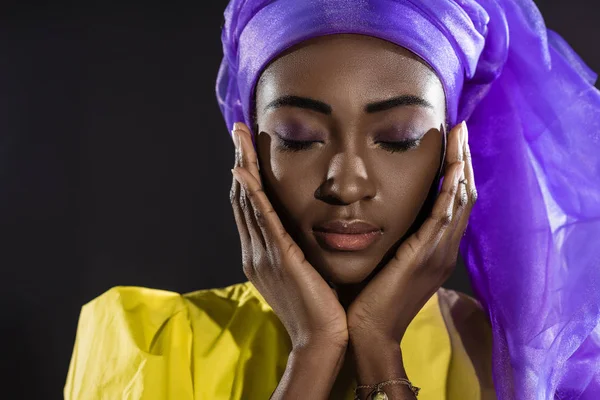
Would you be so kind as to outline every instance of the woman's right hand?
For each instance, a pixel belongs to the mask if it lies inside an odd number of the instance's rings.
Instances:
[[[314,348],[346,348],[348,341],[346,314],[334,291],[306,259],[302,251],[285,229],[263,190],[256,154],[248,127],[242,123],[235,123],[233,131],[233,139],[236,146],[235,166],[232,172],[234,176],[230,196],[234,214],[241,241],[244,273],[269,304],[285,327],[292,342],[293,349]]]

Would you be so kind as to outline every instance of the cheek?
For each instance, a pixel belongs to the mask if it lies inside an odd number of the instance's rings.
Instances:
[[[388,187],[390,188],[384,201],[384,206],[389,212],[391,217],[398,215],[403,220],[407,220],[412,221],[417,215],[427,198],[433,179],[433,174],[430,174],[423,170],[407,170],[406,173],[411,175],[402,181],[397,179],[389,183]]]
[[[288,218],[298,224],[309,211],[311,204],[315,201],[314,192],[319,185],[320,169],[312,159],[302,152],[290,154],[272,151],[267,168],[261,169],[263,176],[263,182],[268,189],[269,197],[278,211],[286,214]]]
[[[439,167],[440,159],[440,149],[435,150],[438,143],[423,143],[418,150],[398,156],[385,157],[380,160],[377,168],[385,172],[381,176],[379,193],[381,197],[381,205],[391,221],[397,221],[398,225],[392,229],[405,230],[418,214],[426,199]]]
[[[429,163],[421,159],[415,161],[407,159],[402,162],[384,166],[386,171],[382,176],[380,188],[380,193],[384,206],[388,204],[392,204],[396,206],[400,205],[404,208],[408,208],[412,209],[417,208],[424,202],[436,172],[437,166],[433,166]]]

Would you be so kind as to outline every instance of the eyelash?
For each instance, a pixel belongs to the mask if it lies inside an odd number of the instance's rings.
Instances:
[[[375,142],[380,144],[383,149],[392,153],[401,152],[409,150],[418,147],[420,143],[421,139],[409,139],[403,141],[395,142],[391,142],[381,141]]]
[[[417,147],[420,143],[420,139],[410,139],[412,140],[398,141],[400,142],[381,141],[375,142],[380,144],[381,148],[391,153],[401,152],[409,150]],[[284,151],[288,151],[295,152],[305,150],[311,147],[315,143],[323,143],[319,141],[293,141],[286,139],[280,138],[281,143],[281,147]]]
[[[309,148],[315,143],[320,143],[317,141],[292,141],[287,139],[279,138],[279,139],[281,143],[281,148],[285,151],[289,151],[294,152],[308,149]]]

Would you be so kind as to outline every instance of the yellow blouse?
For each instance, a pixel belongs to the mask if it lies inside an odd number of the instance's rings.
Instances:
[[[268,304],[249,281],[222,288],[202,290],[184,294],[140,287],[114,287],[82,307],[75,343],[64,391],[65,400],[125,399],[130,400],[268,399],[283,375],[291,345],[285,329]],[[413,320],[400,344],[407,374],[412,383],[421,388],[419,400],[441,400],[445,399],[480,400],[480,388],[475,371],[455,328],[444,322],[436,292]],[[352,389],[344,393],[331,393],[331,399],[353,399]]]

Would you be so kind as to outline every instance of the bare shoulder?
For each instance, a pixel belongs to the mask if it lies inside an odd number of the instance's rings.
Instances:
[[[444,288],[439,288],[438,295],[441,309],[445,320],[453,324],[472,363],[477,374],[482,390],[482,399],[496,399],[492,377],[492,328],[487,313],[478,300],[464,293]]]

